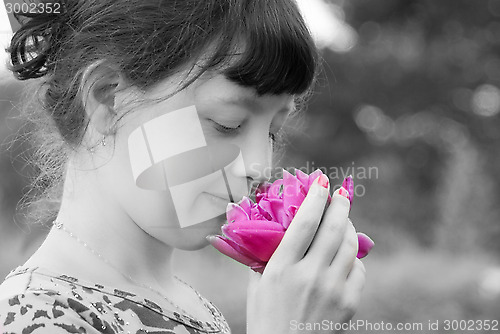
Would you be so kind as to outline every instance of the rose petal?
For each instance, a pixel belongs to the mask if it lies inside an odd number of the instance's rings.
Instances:
[[[267,193],[263,193],[259,194],[256,194],[255,199],[256,197],[256,203],[259,203],[262,198],[266,198],[267,197]]]
[[[259,203],[262,198],[267,197],[267,193],[272,184],[266,181],[263,181],[255,190],[255,202],[258,203]]]
[[[247,214],[250,218],[251,212],[251,210],[253,202],[252,203],[251,199],[245,196],[245,197],[242,198],[238,204]]]
[[[264,181],[261,183],[260,183],[256,189],[256,193],[266,193],[271,185],[273,185],[270,182]]]
[[[367,234],[362,233],[358,232],[360,233],[357,233],[358,239],[359,248],[358,249],[357,258],[362,258],[366,256],[370,251],[373,248],[374,244],[373,240],[366,235]]]
[[[257,230],[253,229],[251,230],[239,229],[237,230],[233,230],[231,234],[231,239],[236,242],[236,243],[250,252],[261,261],[267,262],[275,251],[282,239],[285,233],[284,231],[266,230]]]
[[[265,265],[259,265],[257,266],[251,266],[251,269],[255,271],[256,272],[263,274],[264,268],[265,270]]]
[[[323,172],[319,169],[318,169],[309,175],[309,180],[308,185],[306,189],[306,191],[309,191],[310,188],[317,177],[323,174]]]
[[[262,199],[262,201],[257,204],[257,207],[258,211],[263,218],[270,221],[272,220],[272,218],[269,212],[266,211],[262,206],[262,204],[269,198],[264,198],[266,199]]]
[[[290,173],[284,169],[283,172],[283,192],[285,197],[290,195],[295,196],[300,193],[301,182],[294,176]]]
[[[296,169],[295,172],[297,179],[301,182],[304,187],[308,187],[309,181],[309,175],[301,171],[300,169]]]
[[[287,223],[282,224],[285,229],[287,229],[295,216],[298,210],[298,206],[292,206],[294,205],[290,206],[289,206],[286,211],[286,216],[287,214],[288,220],[285,222]]]
[[[278,198],[280,197],[281,187],[283,184],[283,179],[279,179],[275,181],[274,181],[270,188],[269,188],[267,197],[270,198]]]
[[[251,209],[250,220],[266,220],[262,214],[261,214],[260,210],[263,210],[257,205],[259,204],[254,203]]]
[[[271,230],[275,231],[284,232],[285,230],[282,225],[276,222],[263,220],[248,220],[246,221],[240,221],[227,224],[222,226],[222,232],[228,237],[234,240],[233,236],[232,234],[234,230],[242,229],[249,230]]]
[[[292,205],[300,206],[306,197],[306,193],[305,188],[301,182],[294,176],[284,170],[283,199],[285,209]]]
[[[267,194],[268,190],[272,184],[266,181],[264,181],[256,188],[255,195],[256,203],[260,203],[259,202],[263,197],[267,197]]]
[[[354,195],[354,184],[353,179],[351,175],[349,175],[349,176],[345,178],[342,184],[342,187],[348,191],[349,195],[349,200],[352,208],[352,203]]]
[[[226,208],[226,218],[228,222],[239,221],[245,221],[249,220],[249,216],[242,207],[234,203],[228,203],[227,207]]]
[[[259,206],[271,215],[271,220],[272,220],[279,223],[279,224],[284,225],[288,219],[283,204],[283,200],[279,199],[276,199],[269,198],[262,200],[259,204]]]
[[[220,252],[233,259],[239,262],[248,266],[258,266],[262,265],[258,259],[254,257],[251,253],[241,247],[233,241],[223,237],[219,236],[214,236],[209,238],[210,244],[214,247]]]

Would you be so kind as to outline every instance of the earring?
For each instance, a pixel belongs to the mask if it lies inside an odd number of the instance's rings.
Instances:
[[[106,137],[104,134],[103,137],[96,145],[86,149],[91,153],[89,154],[94,154],[97,147],[101,145],[104,146],[106,146]]]

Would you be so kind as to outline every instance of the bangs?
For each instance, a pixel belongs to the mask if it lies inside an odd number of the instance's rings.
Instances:
[[[318,65],[318,52],[294,0],[268,0],[266,1],[239,1],[245,5],[232,7],[236,11],[229,19],[228,24],[222,32],[223,36],[220,40],[218,53],[220,58],[224,53],[226,60],[219,58],[216,62],[229,64],[223,68],[222,73],[230,80],[245,87],[251,87],[256,89],[258,95],[270,94],[277,95],[285,93],[293,95],[299,95],[307,92],[315,79]],[[239,46],[240,52],[229,52],[224,48]],[[228,60],[228,53],[232,59]]]

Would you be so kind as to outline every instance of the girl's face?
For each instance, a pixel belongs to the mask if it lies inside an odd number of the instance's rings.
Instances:
[[[182,249],[198,249],[207,245],[206,235],[220,233],[220,227],[225,221],[225,208],[230,201],[238,202],[243,196],[248,196],[256,185],[270,177],[274,136],[282,126],[294,106],[293,97],[288,94],[257,96],[253,89],[240,86],[227,80],[221,75],[209,77],[203,76],[187,88],[164,101],[139,104],[119,121],[114,145],[107,145],[106,149],[112,150],[112,157],[97,170],[100,184],[114,204],[124,212],[124,219],[130,219],[149,235],[171,246]],[[160,98],[171,93],[175,83],[171,81],[164,81],[145,94],[119,93],[115,99],[115,107],[130,100]]]

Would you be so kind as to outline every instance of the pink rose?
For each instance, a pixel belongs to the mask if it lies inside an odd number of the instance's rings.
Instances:
[[[226,212],[226,216],[228,223],[222,226],[223,237],[219,235],[209,237],[211,245],[224,254],[250,267],[255,271],[262,273],[268,261],[278,246],[301,204],[304,200],[314,180],[323,173],[319,169],[308,175],[300,170],[296,169],[296,177],[283,169],[283,179],[279,179],[272,183],[265,182],[258,187],[255,194],[256,202],[245,196],[238,204],[229,203]],[[359,250],[357,255],[358,259],[366,256],[375,243],[363,233],[358,233]],[[349,198],[352,207],[354,188],[352,177],[348,176],[341,185],[349,192]],[[328,194],[328,204],[332,197]]]

